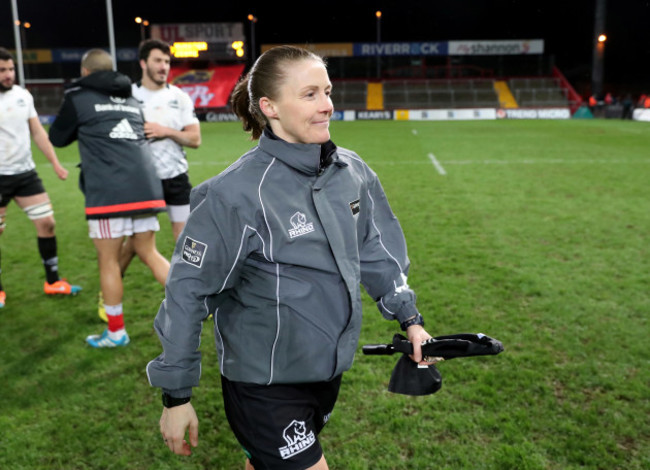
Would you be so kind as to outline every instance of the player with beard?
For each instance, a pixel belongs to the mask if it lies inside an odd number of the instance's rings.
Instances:
[[[51,164],[58,177],[64,181],[69,173],[60,163],[36,112],[32,95],[25,89],[15,84],[15,69],[13,57],[6,48],[0,48],[0,235],[6,228],[5,219],[8,205],[13,198],[36,227],[38,249],[45,268],[46,277],[44,292],[50,295],[73,295],[82,290],[80,286],[72,285],[60,278],[58,270],[57,240],[55,234],[55,222],[51,202],[35,169],[35,164],[32,158],[30,136]],[[6,300],[6,294],[0,281],[0,307],[4,307]]]
[[[132,85],[133,96],[142,103],[145,117],[145,134],[148,139],[158,177],[162,180],[165,198],[175,241],[180,234],[189,215],[189,195],[192,187],[188,175],[188,164],[183,147],[198,148],[202,142],[199,122],[195,114],[193,102],[189,96],[179,88],[167,82],[170,69],[170,49],[168,44],[158,40],[152,39],[143,42],[139,49],[140,65],[142,69],[142,80]]]
[[[188,174],[188,164],[183,147],[198,148],[201,142],[201,135],[199,122],[195,114],[193,102],[188,95],[179,88],[167,82],[170,69],[171,52],[168,44],[155,38],[141,42],[139,49],[139,60],[142,71],[142,80],[132,85],[132,95],[142,103],[145,117],[145,132],[154,161],[156,172],[162,183],[165,200],[175,242],[184,227],[189,214],[191,185]],[[120,265],[123,275],[135,255],[132,238],[127,238],[121,251]],[[102,319],[106,318],[99,300],[99,315]]]

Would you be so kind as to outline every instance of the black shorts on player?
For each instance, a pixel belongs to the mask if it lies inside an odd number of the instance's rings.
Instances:
[[[161,180],[164,194],[164,199],[167,205],[172,205],[179,206],[188,205],[190,202],[190,194],[192,187],[187,173],[184,173],[172,178]]]
[[[295,470],[304,469],[314,465],[321,459],[323,452],[317,437],[329,418],[337,399],[341,382],[341,375],[330,381],[304,384],[276,384],[267,386],[230,381],[222,375],[222,387],[226,416],[235,435],[256,470]]]
[[[42,181],[35,170],[31,170],[27,172],[14,175],[0,175],[0,207],[6,207],[13,198],[17,197],[26,197],[44,193],[45,191]]]

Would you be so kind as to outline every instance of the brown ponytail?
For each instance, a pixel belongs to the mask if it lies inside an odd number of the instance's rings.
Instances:
[[[251,132],[251,140],[257,140],[261,135],[266,124],[266,120],[263,114],[258,109],[259,115],[252,114],[255,107],[251,105],[248,88],[249,78],[249,73],[244,78],[237,83],[232,93],[231,100],[231,104],[233,111],[241,121],[244,131]]]

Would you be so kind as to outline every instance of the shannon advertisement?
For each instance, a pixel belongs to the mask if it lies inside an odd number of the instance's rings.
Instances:
[[[521,55],[544,54],[544,39],[536,39],[534,40],[502,40],[480,41],[471,41],[467,40],[461,41],[449,41],[448,48],[449,48],[448,55]]]

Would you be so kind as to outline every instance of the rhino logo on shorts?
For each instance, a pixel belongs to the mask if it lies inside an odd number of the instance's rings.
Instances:
[[[307,427],[304,421],[293,420],[283,431],[283,437],[287,444],[287,446],[278,449],[282,458],[287,459],[307,449],[316,442],[316,439],[313,431],[307,432]]]
[[[304,422],[300,421],[293,420],[291,424],[283,431],[283,436],[288,445],[293,445],[300,440],[305,439],[306,430],[306,426]]]

